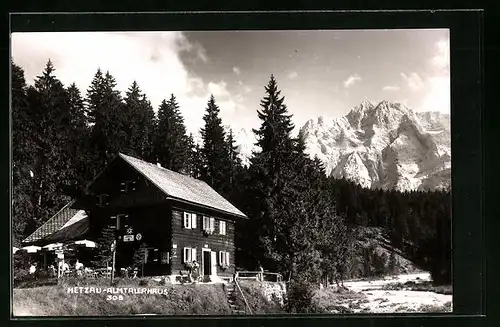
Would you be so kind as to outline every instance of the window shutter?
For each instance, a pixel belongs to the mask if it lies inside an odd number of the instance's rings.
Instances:
[[[184,212],[184,228],[189,229],[191,228],[190,214],[186,212]]]
[[[209,227],[209,217],[205,216],[203,216],[203,229],[208,229]]]
[[[219,251],[219,265],[222,265],[223,264],[223,260],[222,262],[223,258],[223,252],[221,251]]]
[[[191,227],[192,229],[196,229],[197,227],[197,215],[195,214],[191,214]]]
[[[215,220],[212,216],[210,219],[210,230],[213,231],[214,231],[215,227],[214,229],[215,224]]]
[[[189,249],[190,248],[185,247],[183,250],[183,263],[189,262],[188,261],[188,254],[190,254]]]
[[[197,250],[196,248],[192,248],[191,251],[191,261],[197,261]]]
[[[219,234],[224,235],[226,235],[226,222],[221,220],[220,222],[219,220]]]
[[[225,257],[226,261],[226,265],[229,266],[230,265],[229,260],[229,252],[225,252],[226,259]]]

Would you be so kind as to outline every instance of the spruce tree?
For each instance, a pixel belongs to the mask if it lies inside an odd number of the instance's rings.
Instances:
[[[179,106],[173,93],[168,101],[163,100],[158,111],[158,123],[156,133],[155,153],[158,161],[163,167],[174,171],[189,174],[193,169],[191,159],[192,154],[191,152],[195,142],[187,136],[183,118],[179,110]]]
[[[32,126],[33,138],[36,145],[34,149],[35,162],[33,166],[34,220],[29,229],[33,230],[49,218],[58,210],[69,201],[70,197],[66,195],[65,189],[75,183],[75,176],[72,169],[73,153],[76,132],[72,122],[72,113],[69,109],[70,103],[68,94],[62,83],[54,75],[55,70],[51,61],[49,60],[43,73],[35,79],[34,87],[29,87],[27,97],[32,119],[37,123]]]
[[[36,149],[36,144],[33,138],[34,134],[33,119],[28,105],[26,92],[27,87],[24,75],[24,70],[12,62],[12,79],[11,83],[12,109],[12,211],[13,245],[19,247],[22,240],[26,235],[26,227],[29,222],[33,220],[34,210],[32,190],[34,186],[33,181],[33,173],[37,150]]]
[[[223,194],[227,198],[232,202],[235,203],[240,201],[239,198],[241,195],[241,184],[243,177],[243,168],[241,160],[238,155],[238,148],[235,144],[235,139],[232,130],[230,128],[226,138],[226,157],[227,162],[226,167],[227,167],[226,174],[226,187]]]
[[[109,224],[108,226],[104,226],[101,230],[96,242],[98,245],[95,256],[94,255],[93,265],[99,267],[104,267],[111,266],[112,256],[111,246],[115,239],[115,228]]]
[[[87,92],[88,113],[89,121],[92,126],[90,140],[94,156],[93,161],[93,175],[95,175],[117,154],[119,150],[125,148],[127,141],[127,135],[123,128],[124,116],[122,99],[119,92],[116,88],[116,82],[112,75],[108,72],[104,74],[98,69]]]
[[[149,101],[140,89],[136,81],[134,81],[127,91],[123,108],[123,114],[119,116],[122,120],[122,129],[123,130],[126,140],[119,150],[147,161],[155,161],[153,147],[153,143],[155,128],[155,117],[153,109]]]
[[[201,173],[201,179],[208,183],[211,186],[219,193],[223,193],[227,186],[226,177],[228,168],[227,164],[227,160],[225,134],[221,119],[219,116],[220,110],[216,103],[213,94],[209,100],[207,105],[206,112],[203,118],[205,125],[201,130],[201,134],[203,142],[201,153],[203,160],[203,167]]]

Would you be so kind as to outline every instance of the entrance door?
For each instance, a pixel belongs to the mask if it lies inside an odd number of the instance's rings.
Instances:
[[[204,249],[203,254],[203,274],[204,276],[208,276],[211,275],[211,252],[209,251],[205,251]]]

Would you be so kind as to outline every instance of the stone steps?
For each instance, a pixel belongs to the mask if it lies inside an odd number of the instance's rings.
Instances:
[[[225,284],[224,288],[228,304],[231,309],[233,314],[241,315],[242,314],[246,314],[246,311],[241,308],[240,306],[236,305],[236,301],[235,288],[234,284]]]

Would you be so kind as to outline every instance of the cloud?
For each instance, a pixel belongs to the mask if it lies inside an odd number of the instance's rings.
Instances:
[[[294,78],[298,77],[298,73],[294,71],[293,71],[289,73],[288,76],[289,79],[296,79]]]
[[[435,51],[428,61],[428,68],[427,72],[424,76],[425,91],[422,98],[420,107],[419,109],[423,111],[439,111],[449,113],[450,109],[451,96],[450,87],[450,60],[449,39],[442,39],[435,43],[434,49]]]
[[[217,83],[211,81],[211,82],[208,83],[207,89],[210,94],[214,95],[215,98],[226,98],[231,96],[230,92],[227,89],[227,83],[223,81],[221,81]]]
[[[438,41],[435,46],[436,54],[432,57],[431,62],[437,70],[439,70],[445,72],[449,72],[450,58],[450,50],[449,39],[445,39]]]
[[[357,74],[356,74],[349,76],[343,83],[345,88],[347,88],[353,85],[357,82],[362,80],[362,78]]]
[[[239,68],[235,66],[232,68],[233,72],[237,75],[240,75],[241,73],[241,72],[240,68]]]
[[[415,92],[418,91],[424,87],[424,82],[423,80],[418,73],[414,72],[413,72],[409,75],[404,74],[406,73],[401,73],[401,76],[406,80],[407,84],[411,91]]]
[[[421,109],[425,111],[435,111],[450,112],[450,99],[451,95],[450,88],[450,81],[449,77],[443,76],[434,76],[429,78],[428,82],[429,86],[429,90],[428,94],[424,98],[422,104]]]
[[[390,86],[385,86],[383,87],[383,91],[399,91],[400,89],[400,87],[398,86],[394,86],[388,85]]]
[[[12,54],[14,62],[24,68],[27,81],[30,85],[43,70],[48,59],[52,60],[56,69],[55,74],[66,86],[75,82],[84,96],[98,68],[104,71],[108,71],[116,78],[117,88],[124,93],[135,79],[156,110],[163,99],[168,98],[172,92],[177,98],[189,132],[197,133],[203,124],[203,117],[210,94],[214,94],[221,111],[221,116],[225,124],[242,121],[238,117],[241,106],[237,104],[225,81],[205,81],[189,69],[187,65],[190,61],[211,62],[206,51],[199,43],[193,43],[181,32],[114,32],[110,33],[94,32],[53,32],[49,33],[12,33]]]
[[[435,45],[435,53],[430,61],[430,65],[432,72],[427,80],[428,91],[427,95],[423,98],[421,109],[424,110],[440,111],[449,113],[450,109],[451,94],[450,89],[450,60],[449,39],[444,39],[439,41]]]

